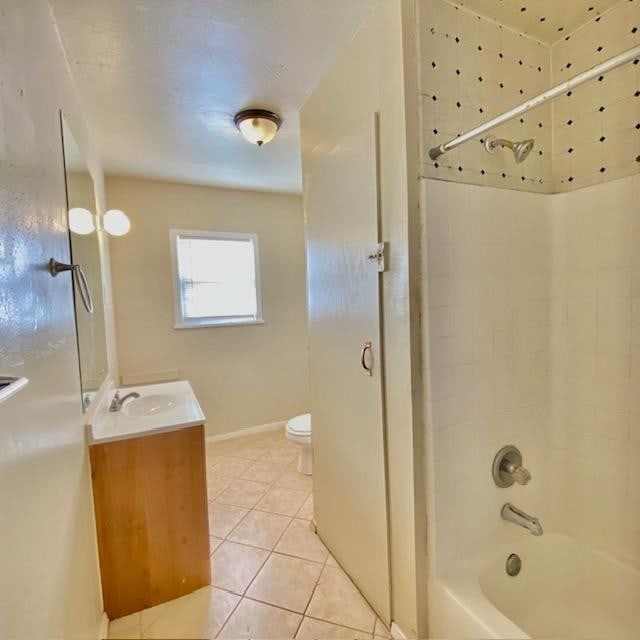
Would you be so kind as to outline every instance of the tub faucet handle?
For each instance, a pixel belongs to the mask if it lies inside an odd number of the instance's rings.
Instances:
[[[512,445],[507,445],[500,450],[496,455],[494,459],[492,471],[493,478],[497,486],[503,488],[510,487],[516,482],[522,485],[526,485],[531,479],[531,474],[523,465],[522,456],[519,450]]]
[[[531,479],[531,475],[529,471],[525,468],[521,466],[514,467],[511,465],[505,465],[507,472],[511,474],[512,478],[521,485],[526,485]]]

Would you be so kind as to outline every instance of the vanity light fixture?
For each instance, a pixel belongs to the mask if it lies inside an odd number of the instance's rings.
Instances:
[[[96,228],[93,214],[87,209],[80,207],[73,207],[68,212],[68,222],[70,230],[74,233],[80,235],[88,235],[94,232]]]
[[[131,224],[129,218],[122,210],[113,209],[106,212],[103,217],[103,225],[106,232],[113,236],[122,236],[127,234],[131,228]]]
[[[247,141],[260,147],[269,142],[274,138],[281,126],[282,120],[280,116],[273,112],[261,109],[247,109],[237,113],[234,118],[234,123],[243,136]]]

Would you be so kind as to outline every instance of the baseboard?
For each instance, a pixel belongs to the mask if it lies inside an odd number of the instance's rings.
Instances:
[[[99,631],[98,640],[106,640],[108,637],[109,618],[105,612],[103,612],[102,617],[100,624]]]
[[[398,625],[394,622],[391,623],[390,631],[391,635],[394,640],[407,640],[407,637]]]
[[[250,435],[264,432],[275,431],[285,427],[285,421],[280,421],[272,423],[250,427],[241,428],[235,431],[216,435],[208,436],[205,438],[206,442],[210,443],[223,441],[231,439],[239,438]]]

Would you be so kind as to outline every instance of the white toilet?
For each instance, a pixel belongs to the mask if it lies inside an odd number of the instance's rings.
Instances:
[[[299,445],[301,448],[298,461],[297,470],[301,473],[307,475],[312,475],[312,456],[311,433],[311,414],[303,414],[290,419],[286,424],[285,435],[287,439]]]

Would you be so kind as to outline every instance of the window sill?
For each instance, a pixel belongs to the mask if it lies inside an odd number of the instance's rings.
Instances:
[[[200,323],[176,323],[173,328],[176,330],[193,329],[200,329],[222,327],[249,326],[252,325],[261,325],[266,323],[264,319],[254,319],[250,320],[245,320],[231,321],[227,320],[218,322],[213,321]]]

